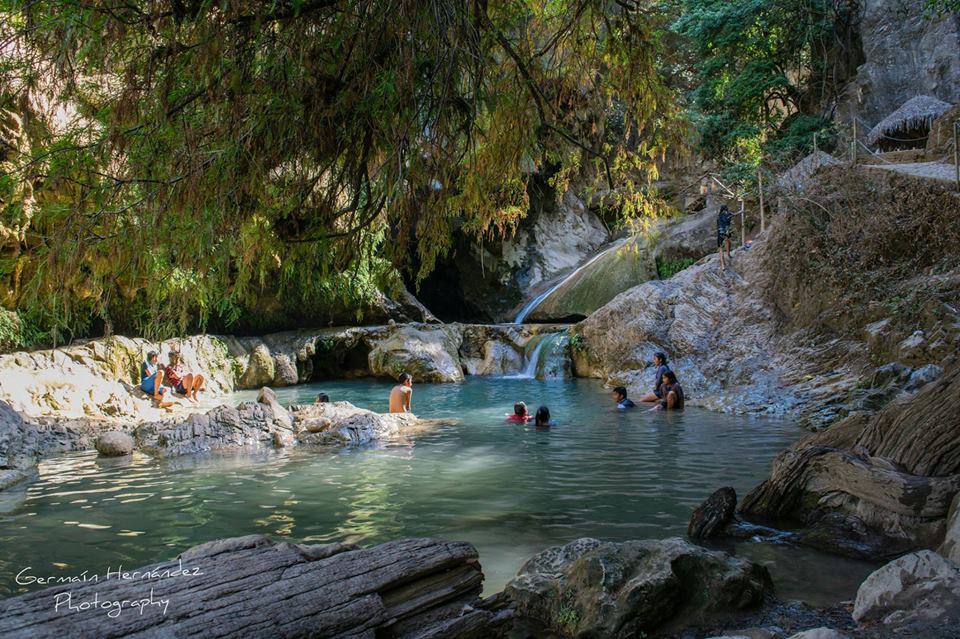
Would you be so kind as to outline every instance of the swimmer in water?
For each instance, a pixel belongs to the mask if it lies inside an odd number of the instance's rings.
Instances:
[[[635,407],[635,405],[633,401],[627,398],[627,391],[625,387],[621,386],[618,386],[613,389],[612,394],[613,399],[617,402],[617,408],[622,410]]]
[[[389,398],[389,413],[407,413],[411,412],[412,388],[412,377],[409,373],[405,372],[399,376],[399,383],[391,390]]]
[[[556,425],[555,421],[552,421],[549,409],[545,406],[540,406],[535,415],[535,424],[536,428],[548,428]]]
[[[529,414],[525,403],[521,401],[514,404],[514,413],[506,416],[507,421],[524,423],[532,418]]]

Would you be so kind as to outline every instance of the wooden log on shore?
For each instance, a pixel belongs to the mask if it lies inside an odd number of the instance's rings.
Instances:
[[[95,581],[63,584],[0,601],[0,635],[6,639],[81,638],[108,639],[118,637],[147,638],[285,638],[314,637],[354,639],[433,637],[469,638],[495,636],[494,626],[510,613],[485,610],[479,597],[483,578],[475,548],[468,543],[425,539],[405,539],[362,550],[350,545],[299,545],[255,535],[206,543],[188,550],[174,560],[137,569],[112,567]]]

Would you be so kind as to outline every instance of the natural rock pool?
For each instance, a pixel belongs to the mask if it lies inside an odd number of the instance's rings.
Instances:
[[[719,486],[732,485],[741,496],[765,476],[775,455],[804,433],[785,421],[734,416],[694,409],[672,414],[614,410],[608,391],[593,380],[544,381],[471,377],[461,384],[415,385],[413,409],[421,417],[456,418],[461,421],[374,447],[340,450],[302,448],[157,460],[138,454],[127,460],[97,458],[95,452],[71,454],[40,463],[39,479],[24,490],[9,492],[0,505],[0,597],[40,587],[17,584],[17,575],[47,576],[98,574],[170,558],[186,548],[211,539],[257,533],[311,543],[342,541],[367,545],[403,537],[428,536],[471,541],[478,548],[489,594],[500,589],[527,558],[548,546],[587,536],[616,541],[684,535],[691,511]],[[770,565],[780,596],[824,604],[850,598],[872,566],[797,549],[741,542],[734,550]],[[386,410],[389,382],[357,379],[278,389],[281,403],[310,403],[318,391],[375,411]],[[533,413],[540,404],[548,405],[558,425],[546,432],[504,421],[516,400],[525,400]],[[248,391],[231,399],[250,399],[256,394]]]

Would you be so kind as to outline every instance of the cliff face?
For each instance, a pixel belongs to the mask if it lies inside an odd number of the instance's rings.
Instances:
[[[960,14],[930,15],[925,11],[925,3],[918,0],[865,0],[860,25],[860,35],[865,61],[858,69],[856,78],[848,93],[848,100],[841,110],[840,119],[848,120],[852,114],[857,114],[868,123],[874,124],[913,96],[926,94],[954,104],[960,100]]]

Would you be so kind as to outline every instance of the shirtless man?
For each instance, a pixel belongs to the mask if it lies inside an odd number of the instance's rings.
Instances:
[[[412,376],[405,372],[400,375],[398,384],[391,390],[389,400],[389,413],[409,413],[411,408],[412,388]]]

